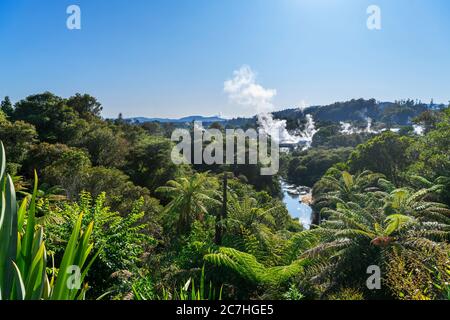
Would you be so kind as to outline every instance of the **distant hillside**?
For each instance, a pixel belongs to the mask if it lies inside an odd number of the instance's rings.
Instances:
[[[153,118],[139,117],[129,118],[125,120],[135,123],[157,122],[164,123],[184,123],[196,121],[207,122],[222,122],[227,120],[216,116],[208,117],[207,117],[195,115],[193,116],[189,116],[178,119],[162,118]]]
[[[419,101],[407,100],[392,102],[378,102],[374,99],[368,100],[360,99],[356,100],[354,99],[346,102],[337,102],[333,104],[324,106],[314,106],[307,109],[304,113],[312,114],[316,121],[338,122],[343,121],[365,121],[368,117],[377,122],[381,122],[392,125],[406,125],[411,124],[411,120],[427,110],[436,110],[445,107],[445,105],[437,104],[424,104]],[[298,109],[287,109],[285,110],[273,113],[275,118],[287,120],[288,124],[293,123],[295,124],[297,120],[302,120],[305,114]]]
[[[312,114],[315,120],[320,122],[361,121],[367,121],[368,117],[377,122],[381,122],[390,125],[410,125],[413,118],[428,110],[437,110],[447,107],[442,104],[426,104],[419,101],[409,100],[405,100],[393,102],[379,102],[374,99],[367,100],[363,99],[355,99],[348,101],[335,103],[323,106],[313,106],[307,109],[303,112],[296,108],[291,108],[279,111],[273,112],[273,118],[287,120],[287,129],[294,129],[298,127],[298,122],[304,120],[305,114]],[[255,117],[244,118],[224,119],[217,116],[207,117],[196,115],[184,117],[179,119],[137,117],[125,119],[132,123],[144,123],[148,122],[171,123],[183,124],[190,123],[194,121],[200,121],[204,123],[222,122],[224,126],[245,128],[254,127],[257,121]]]

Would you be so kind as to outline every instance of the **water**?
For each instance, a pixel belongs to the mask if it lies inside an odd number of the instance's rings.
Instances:
[[[282,181],[283,201],[286,206],[288,211],[293,218],[298,218],[301,223],[305,229],[309,229],[312,221],[312,208],[304,203],[300,202],[299,195],[289,194],[288,190],[290,186]]]

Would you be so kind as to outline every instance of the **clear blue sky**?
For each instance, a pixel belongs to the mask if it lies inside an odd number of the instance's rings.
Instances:
[[[257,82],[265,88],[278,90],[273,102],[277,109],[296,105],[303,100],[312,105],[323,104],[360,97],[387,100],[410,98],[447,102],[450,98],[450,1],[444,0],[151,0],[0,0],[0,96],[9,95],[15,101],[31,94],[48,90],[63,96],[87,92],[97,97],[104,104],[104,117],[112,117],[121,112],[126,116],[155,116],[174,117],[196,114],[211,115],[221,113],[229,116],[250,113],[247,109],[229,100],[224,90],[224,81],[231,78],[235,70],[246,64],[259,74]],[[366,28],[366,8],[373,3],[382,9],[382,31],[371,31]],[[82,30],[71,31],[66,28],[66,8],[72,4],[80,5],[82,13]]]

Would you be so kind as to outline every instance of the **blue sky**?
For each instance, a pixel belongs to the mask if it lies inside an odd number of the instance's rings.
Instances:
[[[276,110],[298,105],[303,101],[310,105],[325,104],[359,97],[389,100],[408,98],[446,102],[450,99],[450,1],[442,0],[163,0],[1,0],[0,5],[0,96],[8,95],[15,101],[28,95],[48,90],[65,97],[77,92],[90,93],[103,103],[105,117],[115,117],[120,111],[126,116],[149,116],[176,117],[194,114],[250,115],[255,111],[230,99],[224,89],[224,81],[233,78],[233,72],[245,64],[257,73],[256,83],[265,88],[277,91],[271,102]],[[369,31],[366,26],[366,8],[374,3],[381,8],[382,27],[381,31]],[[73,4],[80,5],[82,30],[66,29],[66,8]]]

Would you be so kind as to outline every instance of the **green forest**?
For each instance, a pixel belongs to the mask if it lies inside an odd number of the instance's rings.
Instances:
[[[260,176],[260,165],[176,165],[171,161],[173,123],[131,123],[120,115],[115,119],[102,119],[102,104],[94,97],[84,93],[65,98],[46,92],[29,96],[13,104],[8,97],[2,100],[0,115],[0,204],[0,299],[5,300],[277,300],[450,300],[450,107],[428,108],[426,104],[410,100],[381,105],[374,100],[355,100],[310,109],[319,129],[309,150],[293,150],[282,155],[279,176]],[[313,225],[308,229],[291,216],[282,200],[281,179],[312,188]],[[341,120],[356,126],[366,126],[362,113],[373,119],[375,128],[399,128],[395,131],[340,133]],[[289,130],[305,124],[304,112],[286,110],[273,115],[286,121]],[[236,119],[208,125],[221,131],[230,128],[248,128],[256,125],[255,119]],[[373,291],[367,284],[371,265],[380,268],[381,286]],[[423,134],[414,134],[412,123],[423,126]]]

